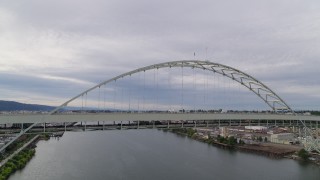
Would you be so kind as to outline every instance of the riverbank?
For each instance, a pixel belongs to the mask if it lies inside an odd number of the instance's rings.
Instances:
[[[164,130],[180,135],[186,136],[192,139],[209,144],[223,148],[232,149],[250,153],[253,153],[270,157],[271,158],[287,158],[302,161],[308,161],[320,166],[320,155],[316,154],[310,154],[310,159],[303,159],[298,156],[298,153],[303,147],[288,145],[269,143],[247,144],[240,140],[237,141],[235,138],[231,137],[230,138],[226,137],[226,138],[219,136],[215,138],[211,137],[198,135],[194,129],[188,128],[179,129]]]
[[[15,147],[15,149],[11,150],[10,154],[8,156],[8,152],[7,154],[3,160],[1,160],[0,164],[0,168],[4,165],[11,159],[15,156],[20,152],[28,147],[30,148],[32,143],[36,143],[36,142],[39,138],[41,136],[37,135],[33,137],[31,138],[33,139],[28,139],[28,138],[23,141],[20,141],[19,144],[23,144],[21,147],[20,145]]]
[[[35,149],[25,149],[20,152],[7,162],[0,168],[0,180],[4,180],[8,179],[10,175],[14,173],[18,170],[19,170],[23,169],[26,165],[32,158],[35,154]]]
[[[16,151],[22,147],[28,142],[32,140],[36,135],[37,134],[26,134],[28,135],[23,135],[10,145],[8,146],[4,152],[0,153],[0,162],[4,162],[2,161],[16,152]],[[0,163],[0,166],[1,168],[1,164],[4,164],[2,163]]]
[[[284,147],[279,146],[268,143],[264,143],[266,144],[249,145],[245,144],[241,146],[237,146],[237,149],[242,151],[259,154],[274,158],[283,158],[283,157],[292,155],[301,149],[303,148],[298,149],[294,148]]]
[[[30,135],[23,137],[17,142],[11,145],[8,151],[2,155],[2,159],[0,163],[0,180],[5,180],[9,178],[12,174],[19,170],[23,169],[26,165],[32,158],[35,154],[35,150],[36,144],[39,140],[46,140],[50,139],[50,135],[48,134],[43,134],[41,135]]]

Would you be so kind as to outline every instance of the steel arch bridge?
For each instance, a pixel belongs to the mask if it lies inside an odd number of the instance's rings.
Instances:
[[[55,114],[60,110],[65,107],[70,103],[77,99],[82,97],[88,93],[107,84],[117,80],[137,73],[155,69],[168,68],[177,67],[207,70],[221,75],[234,81],[239,83],[257,96],[266,104],[276,113],[288,112],[296,115],[295,113],[289,105],[272,90],[264,84],[252,76],[244,72],[229,66],[221,64],[208,61],[198,60],[181,60],[179,61],[174,61],[156,64],[136,69],[132,71],[125,73],[104,81],[90,88],[75,96],[50,112],[49,115]],[[304,136],[303,138],[305,143],[306,149],[310,151],[315,150],[320,153],[320,144],[319,140],[314,137],[312,130],[307,127],[303,121],[299,119],[304,128]],[[34,123],[19,134],[9,143],[2,147],[0,150],[1,151],[27,131],[34,127],[38,123]],[[43,116],[41,121],[45,121],[45,116]]]

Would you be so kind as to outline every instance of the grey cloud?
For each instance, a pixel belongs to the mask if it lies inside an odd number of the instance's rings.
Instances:
[[[154,2],[142,0],[132,2],[124,1],[105,1],[101,0],[87,1],[70,0],[64,1],[52,1],[28,0],[23,2],[11,1],[0,1],[0,12],[4,10],[9,13],[11,18],[4,22],[0,30],[0,46],[3,51],[0,55],[1,88],[29,91],[36,91],[43,94],[52,94],[56,97],[70,97],[74,95],[72,91],[76,91],[87,87],[63,81],[45,80],[28,76],[31,73],[60,77],[83,80],[94,84],[131,70],[144,66],[171,60],[186,59],[193,59],[193,53],[196,52],[196,59],[207,59],[243,70],[269,85],[297,107],[318,108],[319,98],[310,98],[307,91],[296,94],[283,90],[281,84],[287,84],[294,87],[305,86],[317,88],[320,63],[319,57],[320,37],[320,24],[319,1],[286,0],[282,1],[273,0],[257,1],[252,0],[238,1],[158,1]],[[128,82],[124,85],[139,88],[142,82]],[[44,87],[43,91],[38,89],[34,87]],[[2,94],[0,98],[6,98],[6,94]]]

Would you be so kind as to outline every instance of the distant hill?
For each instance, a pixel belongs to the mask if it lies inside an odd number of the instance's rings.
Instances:
[[[26,104],[13,101],[6,101],[0,100],[0,111],[18,111],[22,110],[31,111],[50,111],[54,109],[56,107],[43,105],[33,104]]]

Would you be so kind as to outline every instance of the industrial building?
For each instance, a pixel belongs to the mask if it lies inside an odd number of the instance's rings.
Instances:
[[[278,134],[272,134],[270,138],[270,141],[273,143],[288,144],[292,144],[294,141],[294,134],[290,133],[282,133]]]

